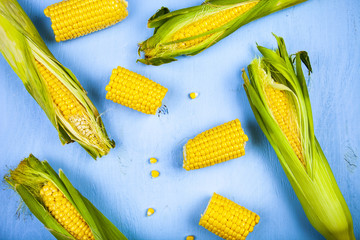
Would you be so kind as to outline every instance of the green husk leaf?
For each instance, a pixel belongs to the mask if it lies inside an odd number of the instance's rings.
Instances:
[[[268,140],[273,147],[286,174],[310,222],[314,227],[318,231],[328,240],[355,240],[354,235],[352,217],[338,186],[327,161],[314,134],[313,119],[309,96],[303,71],[301,66],[303,62],[309,70],[309,74],[312,71],[309,58],[307,53],[303,51],[297,53],[293,59],[288,55],[284,41],[281,37],[274,35],[278,43],[278,47],[275,51],[259,46],[257,46],[263,57],[259,59],[255,59],[248,67],[249,78],[243,71],[244,86],[252,109],[256,119]],[[285,135],[276,121],[271,111],[265,95],[265,85],[272,81],[275,82],[269,85],[280,90],[289,92],[292,99],[296,107],[296,116],[298,120],[304,157],[306,164],[306,169],[302,164],[295,153]]]
[[[139,44],[139,52],[145,52],[144,61],[138,61],[150,65],[158,65],[170,62],[171,61],[157,61],[152,59],[164,59],[174,58],[181,55],[188,55],[193,56],[213,45],[232,33],[242,26],[250,22],[275,12],[295,5],[307,1],[305,0],[206,0],[203,4],[166,13],[163,8],[148,20],[148,27],[156,29],[153,36]],[[222,26],[198,35],[175,41],[171,41],[173,35],[181,28],[212,14],[244,4],[252,2],[258,2],[253,8]],[[203,36],[209,36],[204,40],[194,46],[186,48],[180,48],[179,43],[198,38]]]
[[[56,238],[61,240],[76,239],[62,227],[46,208],[43,204],[39,193],[42,186],[50,180],[65,196],[81,215],[89,226],[96,240],[104,240],[113,239],[126,240],[127,238],[87,199],[78,192],[73,186],[64,173],[60,170],[58,175],[46,161],[41,162],[31,154],[29,157],[23,160],[15,170],[10,170],[9,174],[4,177],[5,181],[20,195],[23,201],[30,210]]]
[[[60,64],[51,53],[41,38],[31,21],[16,0],[0,0],[0,35],[2,43],[0,46],[0,51],[9,64],[22,81],[26,89],[32,96],[44,111],[51,122],[58,132],[60,140],[64,144],[76,141],[94,158],[100,157],[107,154],[111,148],[115,146],[114,142],[109,139],[99,113],[95,107],[87,96],[85,91],[71,71]],[[43,65],[53,74],[59,79],[85,109],[85,113],[89,119],[90,123],[91,129],[98,139],[100,143],[96,144],[91,143],[87,137],[79,132],[74,125],[69,122],[61,113],[52,99],[45,82],[39,72],[35,63],[35,59]]]

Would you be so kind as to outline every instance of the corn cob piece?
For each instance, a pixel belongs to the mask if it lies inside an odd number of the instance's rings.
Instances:
[[[168,89],[153,81],[141,75],[119,66],[118,68],[113,70],[109,83],[105,89],[107,92],[106,98],[120,104],[133,109],[147,114],[151,114],[155,115],[158,109],[162,106],[162,101],[166,94]]]
[[[95,239],[88,225],[79,213],[68,200],[65,196],[53,183],[49,181],[41,188],[40,193],[41,198],[47,208],[52,215],[71,235],[77,239],[82,240],[88,239],[91,240]]]
[[[260,218],[257,214],[218,194],[214,193],[205,211],[200,220],[199,225],[203,227],[224,239],[231,240],[245,240],[249,233],[252,232],[255,226],[259,222]]]
[[[27,90],[44,111],[51,122],[58,132],[60,140],[64,144],[76,141],[94,158],[100,157],[107,154],[115,145],[108,137],[99,113],[76,78],[71,71],[59,63],[51,53],[41,38],[31,21],[16,0],[9,0],[5,1],[0,1],[0,32],[5,33],[1,39],[0,51],[14,71],[22,81]]]
[[[274,149],[285,172],[311,224],[318,231],[328,240],[355,240],[352,216],[337,184],[326,158],[314,133],[314,126],[310,101],[306,80],[302,68],[303,63],[311,74],[312,70],[308,54],[304,51],[289,55],[287,51],[283,38],[274,35],[277,41],[278,49],[272,50],[258,45],[257,47],[263,56],[259,58],[255,58],[248,67],[249,78],[243,69],[244,86],[252,109],[258,123]]]
[[[245,155],[245,145],[248,138],[241,127],[240,120],[236,119],[206,131],[198,135],[193,139],[191,139],[184,145],[183,152],[184,157],[183,166],[186,170],[193,170],[209,166],[240,157]]]
[[[125,19],[128,15],[127,7],[128,3],[124,0],[114,0],[110,1],[100,0],[64,0],[64,1],[51,5],[44,10],[45,15],[51,18],[52,26],[55,36],[55,40],[58,42],[76,38],[111,26]]]
[[[81,195],[72,185],[60,169],[59,176],[46,161],[41,162],[31,154],[29,157],[20,162],[17,168],[11,171],[4,178],[7,183],[19,194],[26,205],[30,210],[58,240],[68,239],[81,240],[109,239],[126,240],[126,238],[104,215],[91,204],[91,202]]]
[[[168,8],[163,7],[156,12],[148,21],[148,27],[155,29],[153,36],[144,41],[139,44],[139,53],[144,52],[144,58],[137,61],[150,65],[159,65],[175,61],[177,56],[185,55],[192,56],[197,54],[210,47],[246,24],[275,12],[295,5],[307,1],[305,0],[205,0],[202,5],[182,9],[171,12]]]

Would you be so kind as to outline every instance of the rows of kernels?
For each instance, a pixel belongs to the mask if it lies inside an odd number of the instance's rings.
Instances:
[[[53,217],[74,237],[78,240],[88,240],[95,239],[88,225],[79,213],[74,207],[68,200],[62,192],[52,183],[48,182],[42,187],[40,191],[40,195],[42,199],[44,204]]]
[[[58,78],[53,74],[42,64],[36,60],[35,61],[39,72],[44,80],[47,87],[50,93],[52,100],[56,105],[65,119],[72,123],[75,128],[92,143],[96,145],[99,143],[98,139],[96,135],[91,128],[90,121],[86,115],[84,114],[85,110],[84,108],[74,96]]]
[[[51,18],[53,31],[54,31],[56,41],[63,41],[71,39],[91,33],[108,27],[117,23],[126,18],[128,14],[127,7],[127,2],[123,0],[66,0],[61,2],[53,4],[45,9],[44,12],[46,16]]]
[[[253,231],[255,225],[259,222],[260,218],[257,214],[241,206],[226,198],[214,193],[211,199],[205,212],[202,216],[200,220],[199,225],[203,226],[208,230],[221,237],[228,240],[245,240],[248,234]]]
[[[172,41],[175,41],[196,36],[215,29],[220,27],[226,24],[248,11],[256,5],[258,1],[252,2],[231,8],[223,10],[219,12],[212,14],[208,16],[183,27],[174,34]],[[212,35],[212,34],[178,43],[177,46],[180,48],[186,48],[191,47],[203,41]]]
[[[273,115],[276,121],[285,135],[291,146],[295,152],[297,156],[304,166],[306,165],[303,155],[301,140],[300,132],[298,124],[297,125],[296,111],[295,107],[287,93],[282,90],[276,89],[268,85],[265,90],[267,99],[268,100],[268,104]]]
[[[243,156],[245,153],[245,144],[248,138],[241,127],[240,120],[236,119],[206,131],[189,140],[184,147],[184,160],[183,167],[187,170],[197,169],[209,166]]]
[[[54,103],[55,103],[62,114],[67,120],[69,116],[82,115],[83,108],[77,100],[73,95],[59,79],[53,74],[42,64],[35,59],[36,65],[38,70],[45,82],[50,93],[52,99]]]
[[[105,88],[107,92],[106,98],[115,102],[147,114],[156,114],[159,107],[161,107],[163,98],[164,98],[167,92],[167,89],[159,84],[141,75],[121,67],[116,68],[118,69],[114,69],[109,83]]]

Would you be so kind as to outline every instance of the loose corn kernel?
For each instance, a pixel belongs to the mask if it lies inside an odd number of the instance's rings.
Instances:
[[[189,94],[189,97],[192,99],[194,99],[198,97],[198,93],[197,92],[193,92]]]
[[[219,195],[214,193],[205,211],[200,220],[199,224],[208,230],[225,239],[240,240],[245,240],[248,234],[253,231],[253,227],[259,222],[260,218],[258,215],[228,199]]]
[[[157,163],[158,160],[155,158],[150,158],[149,161],[152,165],[153,164]]]
[[[51,72],[41,63],[35,59],[36,66],[42,78],[50,93],[51,98],[53,102],[57,107],[65,119],[71,123],[71,124],[82,136],[87,138],[91,143],[95,145],[99,145],[100,143],[97,136],[93,130],[91,125],[90,120],[86,113],[85,109],[80,103],[69,89]]]
[[[71,235],[78,240],[95,239],[92,233],[90,228],[83,218],[66,197],[52,182],[48,182],[40,189],[40,196],[45,205],[51,214]]]
[[[113,70],[109,83],[105,89],[107,92],[106,98],[115,102],[147,114],[156,114],[157,110],[161,107],[163,98],[164,98],[168,90],[164,87],[141,75],[121,67],[117,67],[119,68]]]
[[[154,214],[155,210],[152,208],[148,208],[147,212],[147,216],[150,216]]]
[[[156,178],[160,175],[159,171],[155,170],[152,170],[151,173],[152,178]]]
[[[194,139],[190,139],[185,145],[183,151],[184,158],[183,167],[187,170],[192,170],[202,168],[243,156],[245,153],[245,145],[248,138],[241,127],[240,120],[236,119],[206,131],[198,135]]]
[[[185,26],[177,31],[172,38],[172,41],[176,41],[187,38],[193,37],[210,31],[220,27],[228,23],[253,8],[259,1],[253,1],[255,2],[244,3],[232,8],[225,9],[219,12],[213,13],[190,24]],[[190,40],[180,42],[176,43],[178,48],[188,48],[196,45],[202,42],[214,34],[215,33],[206,35]]]
[[[297,156],[304,166],[305,168],[306,165],[303,154],[300,132],[300,129],[297,122],[297,118],[296,109],[295,105],[286,91],[277,89],[269,85],[265,89],[267,100],[271,111],[276,121],[279,125]]]
[[[196,238],[194,236],[190,235],[191,236],[187,236],[186,239],[187,240],[194,240]]]
[[[105,0],[66,0],[49,6],[44,10],[44,14],[51,19],[52,23],[51,26],[55,35],[55,39],[57,42],[64,41],[82,36],[111,26],[121,21],[127,17],[128,13],[127,9],[128,3],[123,0],[103,1]]]

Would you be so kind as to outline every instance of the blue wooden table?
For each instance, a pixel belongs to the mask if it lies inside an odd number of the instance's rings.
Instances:
[[[137,63],[137,43],[151,36],[153,30],[146,28],[147,19],[159,8],[164,5],[172,10],[199,4],[201,0],[186,1],[166,0],[145,1],[133,0],[129,2],[129,17],[122,22],[108,29],[71,41],[55,43],[50,21],[43,13],[44,8],[57,1],[51,0],[19,0],[54,55],[75,74],[100,112],[108,132],[118,145],[106,156],[95,162],[76,142],[62,147],[55,129],[4,59],[0,56],[0,151],[1,155],[0,176],[5,175],[9,168],[14,168],[25,157],[32,153],[41,160],[47,159],[54,169],[62,168],[75,187],[89,199],[130,239],[159,240],[183,239],[188,235],[195,235],[197,240],[220,239],[197,224],[213,192],[217,192],[259,214],[262,219],[247,239],[323,239],[309,223],[271,147],[258,126],[250,107],[242,85],[241,70],[257,55],[256,42],[267,47],[277,47],[271,31],[284,38],[291,53],[301,50],[308,50],[314,71],[308,83],[314,117],[315,131],[352,214],[356,237],[360,239],[360,170],[359,166],[360,142],[360,2],[356,0],[343,1],[335,0],[313,0],[250,23],[208,50],[194,57],[181,57],[178,62],[156,67]],[[203,169],[187,172],[182,167],[182,145],[200,132],[239,117],[249,140],[244,157]],[[148,116],[112,102],[105,99],[105,89],[113,68],[119,65],[139,73],[170,89],[163,102],[168,108],[170,114],[158,116]],[[10,190],[0,190],[0,240],[41,240],[54,238],[37,219],[24,214],[18,219],[15,214],[19,203],[17,194]],[[194,91],[201,93],[197,99],[190,101],[188,94]],[[160,171],[160,177],[152,179],[149,172],[154,169]],[[146,211],[151,206],[157,211],[150,217],[145,217]],[[147,162],[150,157],[159,158],[158,163],[152,165]],[[1,189],[7,189],[3,183]]]

